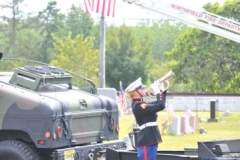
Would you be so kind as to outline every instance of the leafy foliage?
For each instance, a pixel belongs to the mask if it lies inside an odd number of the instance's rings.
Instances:
[[[70,10],[66,18],[65,31],[71,31],[72,33],[72,38],[76,37],[79,34],[83,34],[84,36],[85,37],[92,36],[92,30],[94,26],[93,27],[94,22],[90,15],[86,14],[84,10],[80,7],[77,7],[73,5]]]
[[[112,87],[119,88],[119,81],[123,81],[123,85],[128,85],[139,77],[141,77],[143,81],[146,81],[147,76],[146,72],[147,60],[148,54],[151,54],[150,47],[151,46],[145,45],[150,42],[148,40],[146,44],[143,40],[144,45],[137,41],[133,32],[133,28],[124,26],[118,28],[111,26],[108,30],[107,40],[106,57],[106,70],[107,84]]]
[[[24,0],[16,0],[8,2],[6,5],[1,5],[0,7],[2,11],[6,11],[11,13],[11,15],[7,16],[1,16],[2,19],[4,23],[3,24],[1,27],[4,31],[3,33],[10,45],[8,46],[10,47],[4,47],[4,49],[7,53],[8,51],[9,56],[14,56],[16,53],[16,48],[15,48],[17,44],[17,38],[18,31],[22,29],[22,28],[18,26],[21,25],[21,22],[23,18],[23,12],[19,7],[19,5],[21,5],[23,1]]]
[[[171,80],[170,91],[187,92],[192,92],[199,91],[203,92],[226,93],[226,92],[239,93],[240,84],[239,82],[240,60],[239,47],[238,43],[208,33],[195,28],[190,28],[183,24],[175,21],[165,20],[141,22],[136,26],[132,27],[124,25],[118,26],[107,26],[106,35],[106,83],[107,87],[119,88],[119,81],[122,81],[124,89],[130,83],[140,77],[142,77],[143,83],[148,85],[165,75],[171,67],[177,76]],[[79,74],[83,75],[98,82],[99,59],[98,50],[100,42],[100,36],[99,32],[100,24],[95,24],[93,19],[79,6],[72,6],[66,15],[60,12],[55,1],[50,1],[47,5],[45,9],[39,12],[38,16],[23,12],[21,5],[24,0],[15,0],[0,7],[2,10],[11,12],[11,16],[0,16],[2,20],[0,23],[0,51],[4,53],[4,57],[14,57],[23,58],[41,61],[46,63],[50,62],[71,70],[77,70]],[[207,11],[239,21],[239,0],[225,1],[224,7],[217,3],[213,4],[208,3],[204,6]],[[8,68],[8,65],[1,68]],[[90,55],[94,52],[94,56]],[[89,46],[84,48],[84,45]],[[77,60],[82,63],[77,63]]]
[[[218,93],[235,92],[240,93],[239,90],[240,86],[238,78],[237,78],[240,71],[240,62],[239,47],[238,43],[223,38],[200,30],[195,28],[189,28],[185,34],[178,37],[175,44],[175,48],[171,51],[164,54],[169,58],[169,64],[178,74],[177,83],[181,82],[189,85],[188,91],[197,91]],[[221,8],[218,4],[212,5],[208,4],[205,6],[208,10],[218,12],[217,14],[228,16],[236,14],[229,14],[230,10],[229,9],[230,2],[226,2],[225,6]],[[236,11],[240,4],[234,1],[230,4],[237,8],[233,11]],[[239,17],[234,16],[234,19],[239,19]],[[237,89],[231,88],[236,87]]]
[[[71,36],[72,38],[71,31],[66,38],[60,39],[53,35],[54,42],[54,46],[59,53],[56,59],[52,60],[50,64],[62,68],[66,69],[72,72],[88,78],[92,80],[97,84],[98,80],[98,71],[99,55],[99,51],[93,48],[94,40],[96,40],[92,37],[84,38],[85,37],[81,34],[72,39]],[[76,86],[82,86],[86,84],[84,81],[77,81],[75,78],[74,82]]]
[[[57,8],[57,2],[55,1],[50,1],[48,4],[48,5],[43,11],[39,12],[38,18],[39,16],[39,18],[42,22],[44,24],[41,32],[41,35],[45,37],[43,40],[43,42],[41,44],[40,54],[38,55],[38,59],[39,59],[43,62],[47,63],[55,56],[54,54],[52,44],[53,46],[53,40],[51,34],[56,32],[62,28],[63,26],[63,21],[64,15],[58,12],[61,10]]]

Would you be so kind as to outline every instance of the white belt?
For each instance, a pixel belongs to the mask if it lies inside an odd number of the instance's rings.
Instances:
[[[141,130],[147,127],[152,126],[157,126],[157,122],[150,122],[146,123],[142,125],[139,127],[140,129]]]

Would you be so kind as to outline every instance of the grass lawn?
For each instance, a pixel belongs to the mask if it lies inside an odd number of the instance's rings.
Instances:
[[[240,138],[240,112],[234,112],[228,116],[223,116],[223,112],[219,112],[218,114],[219,120],[218,122],[200,122],[198,123],[198,127],[202,127],[208,132],[205,134],[200,134],[197,129],[196,132],[192,134],[186,134],[179,136],[177,136],[169,135],[165,129],[165,133],[161,133],[163,141],[163,143],[159,144],[159,150],[182,150],[187,147],[197,147],[197,142],[200,141],[205,141],[217,139],[225,139]],[[132,126],[135,122],[134,116],[131,114],[127,115],[122,115],[120,118],[120,136],[119,134],[120,139],[128,135],[129,132],[131,132]],[[162,112],[158,112],[158,125],[161,132],[162,128],[162,124],[165,120],[169,119],[168,115],[166,111],[160,111]],[[197,114],[199,118],[205,118],[206,120],[210,118],[210,112],[198,112]],[[175,115],[180,115],[178,116],[184,115],[184,112],[178,112],[174,111]]]

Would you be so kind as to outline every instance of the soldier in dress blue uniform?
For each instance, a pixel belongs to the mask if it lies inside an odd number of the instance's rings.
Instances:
[[[155,81],[151,86],[151,87],[154,92],[156,96],[156,101],[152,102],[144,102],[142,97],[146,96],[145,86],[144,86],[141,81],[141,80],[140,76],[139,78],[128,86],[125,90],[126,94],[127,92],[128,97],[132,99],[132,110],[136,120],[137,124],[139,125],[140,131],[138,134],[136,143],[137,153],[139,160],[156,160],[156,156],[158,147],[158,143],[162,143],[162,140],[159,129],[157,123],[157,112],[163,110],[165,107],[166,95],[166,91],[162,92],[160,91],[159,86]]]

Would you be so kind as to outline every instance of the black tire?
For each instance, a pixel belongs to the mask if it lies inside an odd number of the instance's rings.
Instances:
[[[0,160],[40,160],[40,159],[39,155],[35,152],[33,148],[32,148],[26,144],[20,141],[14,140],[6,140],[8,141],[4,141],[0,142]]]

